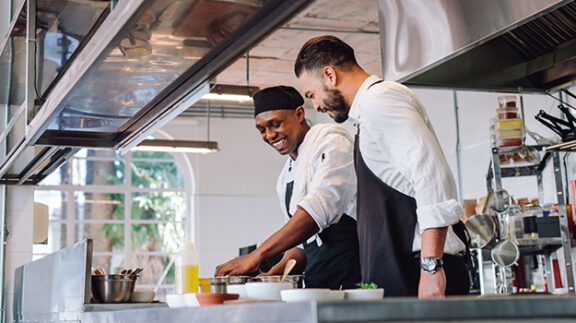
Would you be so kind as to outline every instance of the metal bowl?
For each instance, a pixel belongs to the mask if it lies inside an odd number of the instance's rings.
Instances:
[[[282,280],[282,275],[273,275],[269,276],[259,276],[254,278],[253,281],[258,282],[281,282]],[[293,288],[296,288],[301,287],[301,280],[302,282],[303,275],[289,275],[287,276],[286,277],[286,282],[290,282],[293,284]]]
[[[127,302],[131,299],[134,289],[137,276],[114,274],[107,275],[91,275],[91,289],[94,299],[99,303],[120,303]]]

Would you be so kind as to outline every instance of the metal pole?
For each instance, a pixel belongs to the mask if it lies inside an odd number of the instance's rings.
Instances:
[[[453,91],[454,112],[455,114],[456,138],[456,152],[457,174],[457,182],[458,188],[459,200],[462,201],[462,189],[463,191],[462,185],[461,162],[461,145],[460,138],[459,115],[459,110],[457,96],[457,92]]]
[[[7,191],[5,185],[0,185],[0,222],[1,226],[0,231],[0,285],[2,290],[0,294],[0,301],[2,312],[0,316],[0,323],[4,323],[6,315],[6,306],[7,306],[5,297],[6,293],[5,286],[5,274],[6,254],[5,250],[8,233],[6,223],[6,207]]]

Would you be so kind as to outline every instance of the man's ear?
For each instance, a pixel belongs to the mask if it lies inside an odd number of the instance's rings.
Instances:
[[[329,66],[325,66],[323,69],[323,75],[324,81],[334,87],[336,86],[339,80],[338,81],[338,76],[337,72],[333,67]]]
[[[305,110],[303,106],[300,106],[296,108],[295,112],[297,116],[299,121],[305,120]]]

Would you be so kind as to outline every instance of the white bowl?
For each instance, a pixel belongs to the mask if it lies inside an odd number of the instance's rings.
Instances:
[[[292,289],[294,285],[290,282],[249,282],[244,285],[248,299],[255,300],[281,300],[281,296],[280,292],[283,290]]]
[[[186,293],[182,296],[184,297],[185,306],[190,307],[195,307],[199,306],[199,303],[196,297],[196,294],[194,293]]]
[[[315,300],[331,300],[331,295],[330,290],[326,288],[306,288],[304,289],[289,289],[281,291],[281,300],[288,302],[306,301]]]
[[[248,299],[248,296],[246,292],[246,288],[245,288],[244,284],[233,284],[227,286],[227,291],[228,293],[232,293],[239,294],[239,299]]]
[[[384,295],[384,289],[382,288],[379,288],[375,289],[351,289],[345,290],[345,294],[346,294],[345,298],[351,300],[375,300],[382,299]]]
[[[330,290],[330,300],[341,300],[345,299],[346,292],[344,291],[346,290]]]
[[[174,308],[185,307],[186,305],[185,301],[184,294],[167,294],[166,297],[166,301],[168,305],[170,308]]]
[[[130,302],[137,303],[149,303],[153,302],[155,296],[155,292],[152,290],[141,290],[137,289],[136,291],[135,289],[131,297]]]

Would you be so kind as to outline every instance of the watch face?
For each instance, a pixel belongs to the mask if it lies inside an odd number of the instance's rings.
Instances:
[[[441,268],[442,266],[442,260],[437,258],[430,257],[426,257],[421,259],[421,268],[426,271],[429,272],[434,272]]]

